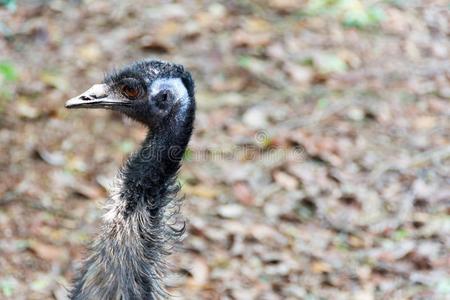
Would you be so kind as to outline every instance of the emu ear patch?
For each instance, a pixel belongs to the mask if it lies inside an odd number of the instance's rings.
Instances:
[[[188,91],[180,78],[161,78],[154,81],[151,86],[151,90],[150,94],[152,98],[170,91],[171,96],[172,96],[175,103],[179,102],[183,110],[187,106],[189,99]]]

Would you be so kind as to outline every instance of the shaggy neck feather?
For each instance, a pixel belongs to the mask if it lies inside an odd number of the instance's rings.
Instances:
[[[161,282],[165,270],[164,257],[170,253],[171,248],[184,232],[184,227],[178,229],[171,226],[169,220],[177,214],[179,202],[176,196],[177,191],[176,176],[183,155],[191,135],[194,118],[195,101],[187,109],[182,110],[183,115],[169,116],[166,121],[149,132],[139,151],[130,157],[120,173],[118,190],[111,197],[107,204],[102,232],[92,246],[91,254],[85,262],[71,294],[71,299],[155,299],[165,295]]]

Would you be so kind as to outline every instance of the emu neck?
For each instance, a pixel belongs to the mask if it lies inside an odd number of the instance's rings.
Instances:
[[[132,213],[138,203],[143,201],[153,208],[157,208],[163,203],[159,203],[167,192],[168,185],[172,184],[175,176],[180,167],[182,158],[190,138],[192,131],[193,116],[189,116],[181,121],[174,118],[167,122],[150,130],[138,151],[130,157],[122,172],[123,185],[121,190],[122,196],[127,202],[127,209],[126,214]]]
[[[91,247],[91,253],[85,262],[70,294],[70,299],[128,300],[137,299],[158,299],[165,294],[162,283],[165,267],[164,258],[170,253],[173,246],[184,232],[184,227],[178,229],[173,226],[179,201],[176,195],[178,188],[174,180],[191,134],[195,107],[191,107],[186,118],[173,118],[149,133],[144,141],[140,150],[130,157],[120,175],[121,185],[116,193],[112,195],[107,204],[102,231]]]

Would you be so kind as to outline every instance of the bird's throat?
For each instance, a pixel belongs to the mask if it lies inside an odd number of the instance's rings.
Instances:
[[[194,108],[189,108],[185,111],[183,116],[175,116],[162,125],[151,129],[148,133],[139,150],[130,157],[124,167],[121,173],[121,179],[123,184],[121,188],[121,198],[127,201],[127,209],[125,214],[132,212],[140,201],[144,201],[151,208],[152,212],[157,212],[159,208],[165,205],[165,199],[167,195],[171,193],[176,180],[176,175],[181,165],[182,159],[192,133],[194,117]]]

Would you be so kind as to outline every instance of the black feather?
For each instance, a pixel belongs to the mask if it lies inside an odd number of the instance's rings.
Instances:
[[[184,233],[185,225],[177,221],[181,200],[177,195],[179,188],[176,179],[183,155],[192,133],[195,113],[194,83],[190,74],[180,65],[157,61],[142,61],[107,75],[104,82],[113,90],[124,78],[134,78],[140,80],[148,90],[155,80],[161,78],[180,78],[186,89],[189,97],[188,107],[184,110],[179,109],[179,103],[174,102],[168,114],[159,114],[147,108],[149,94],[122,112],[126,114],[149,127],[149,132],[140,149],[129,158],[119,173],[117,190],[107,202],[105,221],[97,238],[90,247],[89,254],[76,279],[70,294],[70,299],[119,299],[123,300],[140,299],[155,299],[167,297],[162,281],[166,270],[165,257],[170,254],[174,245]]]

